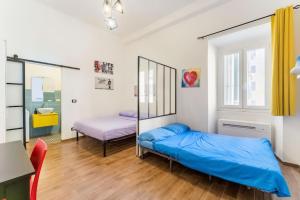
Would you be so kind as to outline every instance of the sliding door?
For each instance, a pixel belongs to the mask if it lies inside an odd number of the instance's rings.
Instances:
[[[21,141],[25,144],[25,131],[26,133],[25,126],[25,97],[24,93],[25,83],[25,62],[11,59],[8,59],[6,63],[6,85],[5,89],[6,97],[6,110],[5,114],[6,124],[6,133],[5,140],[6,142],[17,141]]]
[[[5,41],[1,41],[0,39],[0,143],[4,143],[5,142],[6,130],[5,123],[6,125],[5,116],[6,107],[5,100],[5,91],[6,85],[5,74],[6,56],[6,45]]]

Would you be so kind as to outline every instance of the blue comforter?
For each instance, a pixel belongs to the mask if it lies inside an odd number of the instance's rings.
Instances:
[[[257,139],[233,137],[229,136],[205,133],[193,131],[188,131],[167,138],[162,140],[153,141],[153,149],[158,152],[171,156],[183,165],[195,170],[230,181],[259,189],[266,192],[275,193],[280,197],[287,197],[291,195],[285,180],[282,174],[278,163],[273,153],[270,142],[266,139]]]

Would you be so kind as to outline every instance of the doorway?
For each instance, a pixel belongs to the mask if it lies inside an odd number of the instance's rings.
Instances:
[[[25,62],[25,102],[26,134],[26,142],[35,143],[36,139],[41,138],[48,144],[61,142],[61,68],[51,66],[44,64]]]

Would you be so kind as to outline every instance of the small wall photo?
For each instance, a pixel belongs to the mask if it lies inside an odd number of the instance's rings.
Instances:
[[[113,79],[109,78],[99,77],[95,77],[95,89],[100,89],[113,90],[114,88],[114,83]]]
[[[189,68],[187,69],[183,69],[182,72],[182,85],[181,83],[182,88],[191,88],[200,87],[200,68]]]
[[[109,74],[113,75],[114,73],[114,65],[111,63],[106,62],[102,62],[95,60],[94,63],[94,71],[97,73]]]

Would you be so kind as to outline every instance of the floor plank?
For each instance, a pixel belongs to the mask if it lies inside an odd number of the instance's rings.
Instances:
[[[56,144],[49,144],[48,151],[41,175],[38,190],[38,199],[43,200],[71,199],[76,200],[147,200],[180,200],[184,199],[193,200],[249,200],[260,199],[267,200],[271,199],[270,195],[216,178],[210,183],[207,175],[188,169],[176,163],[174,165],[173,173],[169,173],[168,161],[155,155],[151,155],[142,160],[135,156],[135,139],[108,146],[108,157],[102,158],[101,145],[98,141],[86,137],[80,139],[78,145],[74,139]],[[300,170],[289,166],[282,166],[283,173],[287,179],[288,183],[293,194],[293,198],[284,198],[289,200],[300,199],[299,189],[300,175]],[[31,152],[33,144],[29,143],[28,152]],[[273,196],[273,199],[277,200],[281,199]]]

